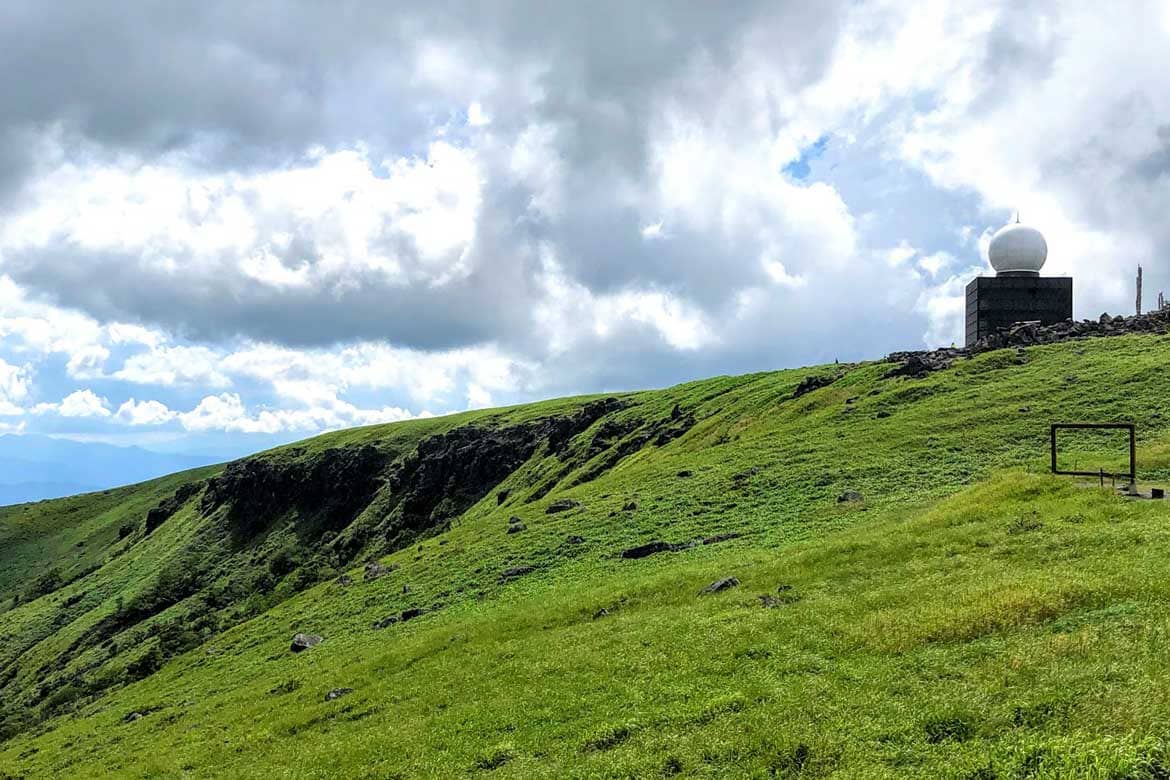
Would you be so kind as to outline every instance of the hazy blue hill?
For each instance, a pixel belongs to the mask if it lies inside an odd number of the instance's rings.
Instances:
[[[32,435],[0,435],[0,506],[71,495],[140,482],[167,474],[218,462],[220,458],[154,452],[140,447],[83,442]]]

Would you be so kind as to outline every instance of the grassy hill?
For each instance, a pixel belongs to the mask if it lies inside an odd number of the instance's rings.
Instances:
[[[919,378],[889,376],[891,363],[837,365],[700,381],[660,391],[572,399],[338,432],[236,462],[100,493],[0,510],[0,776],[595,777],[912,777],[1170,777],[1170,570],[1170,504],[1124,498],[1046,475],[1049,421],[1130,419],[1139,425],[1139,477],[1170,482],[1169,336],[1150,334],[992,351]],[[1117,468],[1124,440],[1082,435],[1064,443],[1068,466]],[[324,637],[308,651],[290,652],[296,632]],[[733,576],[736,583],[711,594],[708,585]]]

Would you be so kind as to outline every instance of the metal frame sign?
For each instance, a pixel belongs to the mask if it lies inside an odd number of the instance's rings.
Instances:
[[[1136,482],[1136,431],[1134,423],[1053,423],[1050,430],[1051,452],[1051,470],[1053,474],[1096,477],[1125,478],[1131,483]],[[1095,472],[1068,470],[1059,470],[1057,466],[1057,432],[1061,429],[1083,430],[1088,429],[1111,429],[1128,431],[1129,437],[1129,473],[1110,473],[1100,470]]]

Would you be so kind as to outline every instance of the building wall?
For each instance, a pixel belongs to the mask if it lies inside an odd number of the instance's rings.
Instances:
[[[1073,318],[1073,281],[1067,277],[1013,277],[976,277],[966,287],[966,344],[970,345],[999,328],[1009,327],[1017,322],[1038,321],[1045,326]]]

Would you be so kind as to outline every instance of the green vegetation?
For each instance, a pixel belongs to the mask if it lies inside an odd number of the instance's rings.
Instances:
[[[1046,476],[1049,421],[1123,419],[1139,424],[1139,475],[1145,481],[1170,481],[1170,419],[1165,418],[1170,337],[1142,335],[991,352],[919,379],[885,378],[890,364],[870,363],[710,379],[660,391],[558,401],[333,433],[240,462],[101,493],[0,510],[0,776],[615,777],[1170,777],[1170,575],[1168,506]],[[1089,435],[1061,440],[1070,466],[1116,468],[1125,442]],[[316,647],[292,654],[289,642],[298,631],[325,637]],[[636,560],[620,553],[654,539],[670,548]],[[706,585],[732,575],[739,586],[700,596]],[[810,375],[835,380],[793,397]]]

